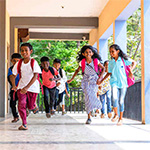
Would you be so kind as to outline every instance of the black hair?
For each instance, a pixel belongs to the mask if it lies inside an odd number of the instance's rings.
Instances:
[[[31,44],[29,43],[23,43],[22,45],[21,43],[20,49],[21,51],[21,47],[26,46],[31,50],[29,51],[33,50],[33,48]]]
[[[56,58],[55,60],[54,58],[53,64],[56,63],[60,63],[61,65],[61,60]]]
[[[106,63],[110,61],[108,60],[107,59],[104,63],[104,67]]]
[[[97,49],[93,47],[90,45],[85,45],[85,47],[84,45],[78,53],[78,56],[76,58],[79,63],[83,58],[84,58],[86,57],[81,54],[84,53],[86,49],[90,49],[94,54],[93,54],[92,58],[96,58],[100,61],[102,61],[101,56],[97,53]]]
[[[118,55],[122,58],[125,58],[123,59],[128,60],[128,57],[121,49],[117,44],[114,44],[109,47],[112,48],[116,50],[116,51],[119,50],[120,51]]]
[[[48,61],[49,63],[49,58],[45,56],[43,56],[40,60],[41,62]]]
[[[14,53],[11,55],[11,59],[16,58],[21,59],[21,55],[18,53]]]

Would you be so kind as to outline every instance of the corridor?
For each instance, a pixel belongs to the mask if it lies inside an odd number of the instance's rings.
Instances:
[[[30,114],[28,118],[28,131],[20,131],[16,128],[21,124],[21,121],[15,123],[11,123],[11,118],[6,119],[4,120],[0,120],[0,150],[11,150],[9,149],[18,150],[43,150],[47,149],[54,150],[120,150],[124,149],[128,150],[132,149],[141,150],[141,149],[145,150],[150,148],[150,125],[143,125],[139,122],[126,119],[124,119],[124,125],[120,126],[117,126],[116,123],[112,123],[108,118],[102,119],[101,120],[99,116],[92,119],[91,125],[85,125],[86,118],[86,114],[77,113],[73,114],[68,113],[67,115],[63,116],[61,114],[57,114],[51,118],[47,119],[44,113],[42,114]]]

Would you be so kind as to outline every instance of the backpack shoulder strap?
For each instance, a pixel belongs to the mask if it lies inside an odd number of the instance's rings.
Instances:
[[[96,58],[94,59],[93,60],[94,64],[94,68],[97,73],[98,71],[98,59]]]
[[[49,69],[53,76],[55,75],[55,73],[53,67],[50,67],[49,65]]]
[[[84,57],[81,61],[81,64],[82,74],[84,74],[85,66],[85,59]]]
[[[63,68],[59,68],[59,73],[61,77],[62,78],[63,78],[62,69]]]
[[[23,59],[20,59],[18,62],[17,67],[17,71],[19,75],[20,79],[21,77],[21,67]]]
[[[35,59],[31,59],[31,67],[33,71]]]

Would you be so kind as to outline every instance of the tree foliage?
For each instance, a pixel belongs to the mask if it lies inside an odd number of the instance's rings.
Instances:
[[[79,46],[78,47],[79,42],[75,41],[59,41],[41,40],[30,40],[29,42],[32,44],[34,52],[33,50],[32,58],[33,56],[38,62],[40,65],[40,58],[44,56],[46,56],[50,58],[50,63],[51,67],[53,65],[53,61],[55,58],[59,58],[61,61],[61,66],[65,71],[67,75],[67,76],[69,80],[77,68],[78,66],[78,64],[76,60],[77,54],[81,47],[88,43],[86,42],[88,41],[81,41]],[[75,78],[75,80],[69,85],[72,87],[79,87],[81,82],[80,83],[82,75],[80,75]]]

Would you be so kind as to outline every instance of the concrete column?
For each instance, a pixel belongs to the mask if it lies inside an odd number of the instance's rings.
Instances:
[[[6,96],[5,89],[6,85],[5,80],[6,82],[5,77],[6,65],[5,61],[6,53],[5,54],[6,48],[6,1],[4,0],[0,0],[0,63],[1,67],[0,72],[0,117],[4,117],[5,115],[5,102]]]
[[[142,73],[141,71],[142,77],[141,82],[142,88],[141,86],[142,92],[141,90],[142,96],[142,123],[150,124],[150,72],[149,68],[150,60],[150,34],[149,30],[150,24],[150,15],[149,17],[150,11],[150,1],[148,0],[141,0],[141,57]]]
[[[97,42],[95,42],[96,43],[92,46],[96,48],[97,48]]]
[[[106,39],[100,39],[99,42],[99,53],[102,59],[102,63],[103,62],[108,59],[108,40]]]
[[[127,53],[127,34],[126,25],[126,21],[124,20],[117,20],[115,21],[115,25],[114,40],[115,44],[116,44],[120,46],[123,52]]]

